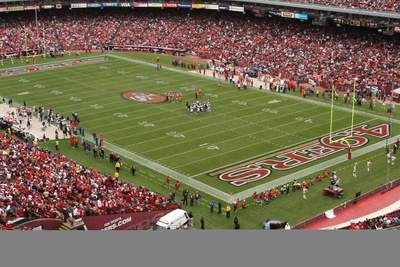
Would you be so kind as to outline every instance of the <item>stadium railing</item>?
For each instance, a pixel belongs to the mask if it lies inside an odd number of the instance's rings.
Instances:
[[[382,185],[377,188],[376,188],[353,199],[347,201],[334,208],[334,214],[336,214],[358,203],[359,202],[379,193],[383,194],[392,189],[400,185],[400,178],[397,179],[389,182],[389,183]],[[297,224],[291,227],[291,229],[302,229],[322,220],[326,218],[325,213],[321,213],[321,214],[315,216]]]

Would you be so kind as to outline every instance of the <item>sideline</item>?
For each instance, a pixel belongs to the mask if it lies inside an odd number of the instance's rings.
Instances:
[[[276,187],[284,183],[290,182],[300,177],[304,177],[331,166],[347,161],[347,155],[343,155],[320,163],[299,171],[260,185],[251,188],[240,192],[231,196],[231,195],[187,176],[162,165],[140,156],[116,145],[111,142],[103,141],[107,148],[115,152],[129,160],[133,161],[156,171],[186,184],[225,202],[232,203],[235,198],[244,199],[252,196],[255,191],[259,192]],[[360,156],[377,149],[385,147],[387,140],[384,140],[357,150],[353,152],[353,158]],[[106,56],[137,63],[144,64],[150,66],[155,66],[155,64],[109,54],[103,54]],[[36,135],[37,131],[43,133],[40,127],[40,122],[36,119],[30,131]],[[57,129],[53,126],[47,128],[45,132],[47,137],[54,139],[54,130]],[[194,75],[192,76],[204,75],[172,68],[170,67],[164,67],[169,70]],[[329,108],[330,104],[308,99],[303,99],[303,101],[307,101],[314,104],[318,104]],[[355,110],[356,114],[373,118],[377,115]],[[298,97],[286,94],[279,94],[282,96],[298,100]],[[393,143],[400,137],[400,135],[390,138],[388,142]],[[343,107],[336,107],[343,111],[350,112],[353,110]],[[213,75],[209,72],[204,76],[214,80],[218,79],[210,76]],[[400,124],[400,120],[391,119],[392,122]],[[271,94],[277,94],[264,89],[264,91]],[[0,107],[0,111],[5,112],[3,107]],[[249,89],[260,90],[250,86]],[[83,137],[92,142],[88,137]],[[59,132],[59,137],[63,134]],[[43,136],[40,133],[38,136]]]

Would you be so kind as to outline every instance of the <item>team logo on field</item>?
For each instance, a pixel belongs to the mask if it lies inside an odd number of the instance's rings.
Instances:
[[[217,171],[213,173],[209,173],[210,176],[217,176],[220,180],[228,182],[233,185],[240,186],[266,178],[274,171],[283,171],[298,167],[322,158],[344,150],[349,147],[343,140],[335,143],[330,143],[329,135],[319,139],[292,149],[269,155],[235,166]],[[348,136],[347,141],[351,144],[351,148],[356,148],[365,145],[369,142],[368,136],[378,138],[384,138],[390,135],[390,126],[387,124],[382,124],[370,127],[365,124],[353,128],[353,136],[349,136],[350,132],[350,129],[335,133],[332,137],[343,137]]]
[[[127,92],[123,94],[122,93],[122,97],[128,100],[144,103],[159,103],[165,101],[165,97],[161,95],[155,93],[145,92]]]

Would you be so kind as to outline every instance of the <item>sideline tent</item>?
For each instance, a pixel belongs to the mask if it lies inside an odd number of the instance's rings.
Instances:
[[[391,95],[394,102],[400,103],[400,87],[395,89],[394,88],[391,92]]]

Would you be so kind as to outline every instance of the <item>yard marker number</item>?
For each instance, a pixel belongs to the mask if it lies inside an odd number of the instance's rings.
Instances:
[[[218,98],[218,96],[216,93],[215,95],[211,93],[208,93],[204,95],[207,96],[215,98]]]
[[[128,115],[127,114],[123,114],[118,112],[119,113],[115,113],[112,115],[116,116],[121,117],[128,117]]]
[[[301,121],[303,121],[309,123],[313,123],[312,120],[313,119],[308,119],[301,117],[297,117],[296,120]]]
[[[71,98],[70,96],[70,100],[76,101],[80,101],[83,99],[76,97],[72,96]]]
[[[218,146],[212,145],[209,144],[209,143],[205,143],[198,146],[203,147],[207,147],[207,149],[212,150],[216,149],[219,150],[220,150]]]
[[[247,102],[237,100],[233,100],[235,101],[232,101],[232,103],[242,105],[247,105]]]
[[[144,122],[140,122],[137,124],[147,127],[154,127],[156,126],[152,123],[148,123],[150,122],[142,121]]]
[[[156,81],[156,83],[161,84],[169,84],[169,82],[161,81]]]
[[[122,71],[117,71],[118,74],[124,74],[124,75],[129,73],[130,72]]]
[[[174,132],[168,132],[170,133],[166,133],[166,135],[175,137],[176,138],[180,138],[180,137],[184,138],[185,136],[182,134]]]
[[[96,104],[92,105],[90,105],[91,108],[100,109],[104,108],[103,107],[103,106]]]
[[[261,110],[264,112],[267,112],[275,114],[278,114],[278,110],[273,110],[269,108],[265,108]]]

